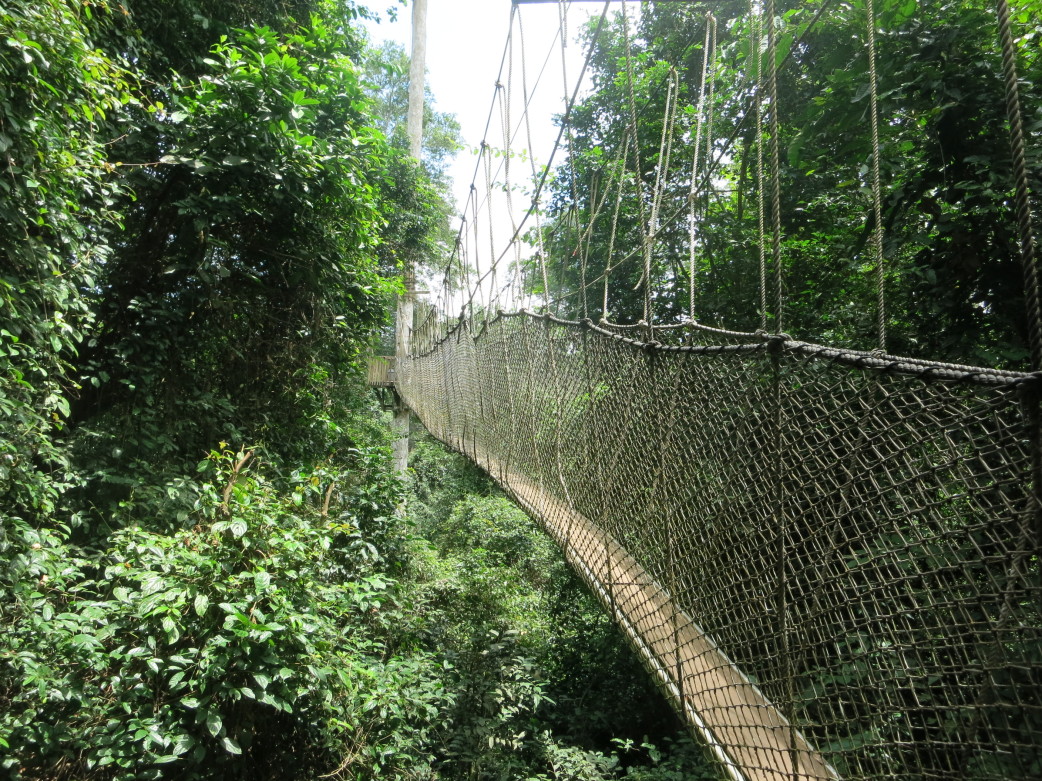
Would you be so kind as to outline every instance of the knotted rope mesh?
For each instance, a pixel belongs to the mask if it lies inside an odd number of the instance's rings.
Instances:
[[[762,334],[607,327],[520,313],[498,316],[474,334],[463,321],[442,340],[416,338],[428,351],[398,360],[396,387],[433,435],[477,461],[552,534],[628,634],[665,690],[735,778],[933,778],[1002,779],[1042,777],[1042,632],[1038,503],[1032,484],[1032,454],[1037,427],[1038,387],[1035,376],[828,349]]]

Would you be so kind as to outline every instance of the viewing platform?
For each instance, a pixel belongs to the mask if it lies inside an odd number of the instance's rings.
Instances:
[[[368,368],[367,383],[370,387],[387,388],[393,388],[395,377],[395,356],[373,356],[369,358]]]

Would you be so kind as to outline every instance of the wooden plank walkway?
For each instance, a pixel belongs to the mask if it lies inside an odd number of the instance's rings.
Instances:
[[[610,535],[524,474],[511,469],[482,449],[440,437],[448,445],[475,461],[523,508],[545,526],[575,568],[603,602],[686,719],[703,737],[735,781],[830,781],[840,776],[699,626],[690,616],[676,608],[663,588]]]

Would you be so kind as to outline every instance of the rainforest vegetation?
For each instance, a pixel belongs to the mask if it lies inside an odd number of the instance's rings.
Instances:
[[[543,534],[465,461],[420,436],[408,481],[391,473],[385,415],[364,385],[364,363],[393,306],[403,262],[436,262],[447,240],[444,162],[460,142],[454,120],[431,109],[423,163],[409,159],[399,123],[406,58],[399,49],[370,47],[356,23],[373,12],[346,0],[4,0],[0,13],[0,773],[20,779],[646,779],[710,779],[718,773],[682,730],[619,635]],[[937,3],[917,22],[900,1],[886,4],[881,42],[887,222],[897,349],[1019,367],[1027,355],[1012,221],[996,47],[990,37],[955,35],[992,22],[976,0]],[[810,10],[785,9],[796,68],[781,79],[783,92],[813,95],[782,118],[788,193],[822,212],[785,211],[793,321],[806,337],[862,339],[871,329],[863,210],[836,192],[864,193],[862,120],[865,94],[838,65],[855,25],[842,6],[828,26],[816,26]],[[754,239],[747,160],[756,150],[741,105],[720,98],[717,127],[735,126],[724,187],[701,194],[706,215],[698,305],[707,322],[745,326],[759,315],[749,307]],[[592,186],[594,168],[621,143],[602,130],[627,109],[629,88],[616,67],[628,43],[618,16],[594,53],[595,82],[604,90],[580,105],[573,116],[574,189]],[[698,58],[706,7],[694,2],[645,13],[632,41],[638,101],[645,116],[661,116],[666,62]],[[1039,188],[1039,15],[1037,2],[1018,19],[1034,192]],[[721,19],[721,69],[744,67],[742,10],[712,6]],[[660,316],[677,320],[688,294],[681,274],[656,255]],[[559,186],[547,243],[571,250],[569,189]],[[618,274],[615,316],[640,316],[634,278]],[[562,265],[551,271],[554,290],[568,292],[600,270]],[[640,218],[623,211],[618,229],[639,244]],[[649,128],[638,151],[648,173],[657,131]],[[679,87],[692,105],[699,84]]]

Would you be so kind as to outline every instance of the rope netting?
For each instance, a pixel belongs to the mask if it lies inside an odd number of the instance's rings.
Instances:
[[[426,353],[398,360],[397,388],[431,433],[483,466],[520,504],[543,522],[631,638],[664,688],[736,778],[1026,778],[1042,776],[1042,589],[1039,578],[1039,506],[1032,489],[1032,444],[1038,400],[1036,376],[831,349],[764,335],[732,333],[715,344],[647,342],[639,329],[609,329],[523,312],[495,317],[475,335],[464,321]]]
[[[608,2],[588,25],[585,73],[600,35],[614,23],[622,129],[587,186],[589,203],[578,204],[572,117],[582,77],[570,91],[563,57],[564,107],[556,144],[540,167],[531,148],[529,80],[522,28],[514,5],[523,101],[512,108],[513,50],[510,36],[485,136],[499,111],[502,140],[482,142],[468,211],[436,296],[416,303],[411,352],[396,359],[394,386],[434,436],[476,461],[551,534],[633,643],[671,701],[735,779],[1042,779],[1042,428],[1039,411],[1042,376],[886,355],[888,313],[880,157],[887,128],[876,71],[876,13],[871,1],[864,8],[870,154],[864,167],[869,243],[862,265],[871,271],[877,351],[858,351],[794,341],[782,331],[786,302],[782,227],[778,72],[827,11],[823,2],[779,54],[774,1],[750,2],[746,29],[752,64],[736,89],[742,107],[725,133],[713,100],[719,57],[717,18],[706,13],[699,72],[681,106],[683,75],[674,65],[660,67],[661,112],[636,99],[627,3],[609,23]],[[755,332],[701,325],[696,305],[708,198],[727,183],[726,166],[739,185],[748,179],[757,246],[748,248],[758,283]],[[998,0],[1017,223],[1033,368],[1042,369],[1042,313],[1010,10]],[[533,178],[529,211],[513,214],[511,149],[524,134]],[[686,287],[687,310],[661,317],[658,283]],[[639,323],[569,321],[554,315],[613,318],[608,282]],[[493,213],[504,206],[509,217],[497,230],[510,237],[505,250],[493,241]],[[567,5],[560,2],[557,42],[565,45]],[[670,165],[691,175],[670,184]],[[566,155],[550,182],[554,154]],[[749,133],[739,165],[735,144]]]

